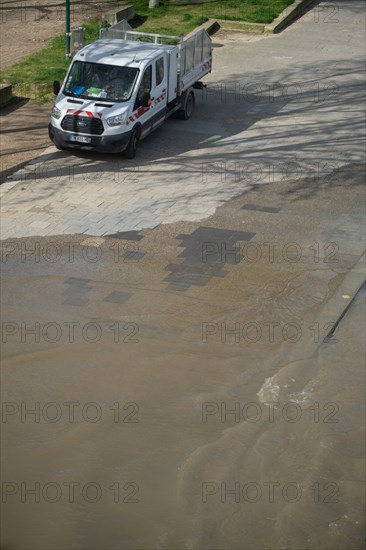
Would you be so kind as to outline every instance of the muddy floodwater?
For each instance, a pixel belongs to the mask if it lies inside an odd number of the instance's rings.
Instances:
[[[110,250],[93,268],[78,255],[71,266],[11,259],[3,267],[3,315],[12,320],[3,327],[3,487],[4,549],[174,549],[305,549],[361,549],[363,533],[363,370],[364,354],[363,331],[365,296],[361,291],[330,340],[322,344],[327,328],[306,317],[311,292],[303,285],[300,290],[289,271],[254,294],[248,269],[245,285],[237,272],[231,285],[219,278],[204,291],[197,286],[194,293],[166,291],[166,282],[154,280],[153,272],[159,271],[157,260],[144,266],[145,284],[142,288],[139,262],[115,264]],[[323,273],[312,311],[319,307],[332,285],[333,275]]]

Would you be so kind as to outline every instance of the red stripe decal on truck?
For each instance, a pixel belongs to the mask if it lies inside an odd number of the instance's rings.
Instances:
[[[157,98],[155,99],[154,104],[155,106],[158,102],[159,103],[165,98],[166,94],[166,92],[165,92]]]
[[[143,107],[141,106],[129,116],[129,120],[132,122],[138,119],[139,118],[146,112],[151,108],[149,107]]]
[[[84,110],[79,110],[73,111],[73,109],[67,109],[67,113],[73,113],[73,115],[77,116],[81,114],[82,113],[86,113],[87,117],[92,118],[94,118],[94,114],[90,111]],[[102,113],[97,112],[96,114],[101,118],[102,118]]]

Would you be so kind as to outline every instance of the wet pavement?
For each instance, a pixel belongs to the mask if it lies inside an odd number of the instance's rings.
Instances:
[[[362,32],[361,2],[339,2],[337,33],[311,10],[283,34],[244,44],[226,44],[219,34],[215,39],[215,72],[207,80],[213,90],[197,100],[195,117],[184,126],[172,120],[143,143],[135,164],[83,154],[54,153],[52,149],[21,173],[17,184],[3,192],[2,292],[3,508],[5,549],[233,549],[359,549],[364,545],[364,392],[364,189],[360,86],[361,46],[352,39]],[[235,86],[253,85],[260,73],[262,87],[286,82],[301,89],[290,101],[264,100],[257,91],[234,101]],[[314,101],[314,90],[322,90],[322,99]]]

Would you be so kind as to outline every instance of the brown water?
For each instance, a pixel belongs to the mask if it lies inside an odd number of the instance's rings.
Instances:
[[[208,287],[185,293],[166,290],[159,264],[145,265],[144,271],[124,265],[121,273],[107,261],[87,271],[76,261],[70,280],[70,265],[53,272],[50,265],[35,266],[26,272],[17,261],[5,265],[3,318],[17,324],[7,327],[2,374],[3,402],[3,549],[45,550],[84,549],[290,549],[357,549],[363,546],[364,372],[364,294],[355,302],[335,333],[332,343],[321,344],[325,327],[315,328],[317,312],[338,279],[332,271],[318,270],[296,278],[289,268],[269,277],[265,269],[247,270],[245,282],[235,273],[231,284],[218,278]],[[302,328],[302,335],[295,344],[285,340],[282,330],[288,324]],[[39,334],[25,334],[20,322],[34,327],[39,322]],[[224,333],[239,321],[240,337]],[[266,331],[268,322],[278,322],[272,339]],[[74,323],[74,337],[70,338],[70,323]],[[25,408],[37,410],[35,414],[26,414]],[[255,341],[259,325],[263,335]]]

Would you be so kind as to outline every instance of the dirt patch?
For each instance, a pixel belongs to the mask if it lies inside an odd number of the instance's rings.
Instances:
[[[43,0],[35,2],[13,1],[7,0],[1,4],[0,10],[1,16],[0,31],[1,29],[0,39],[1,55],[0,68],[5,69],[32,53],[41,49],[46,46],[49,40],[65,32],[65,2],[56,0]],[[76,27],[89,20],[102,15],[121,3],[110,0],[72,0],[71,5],[70,20],[71,28]]]

